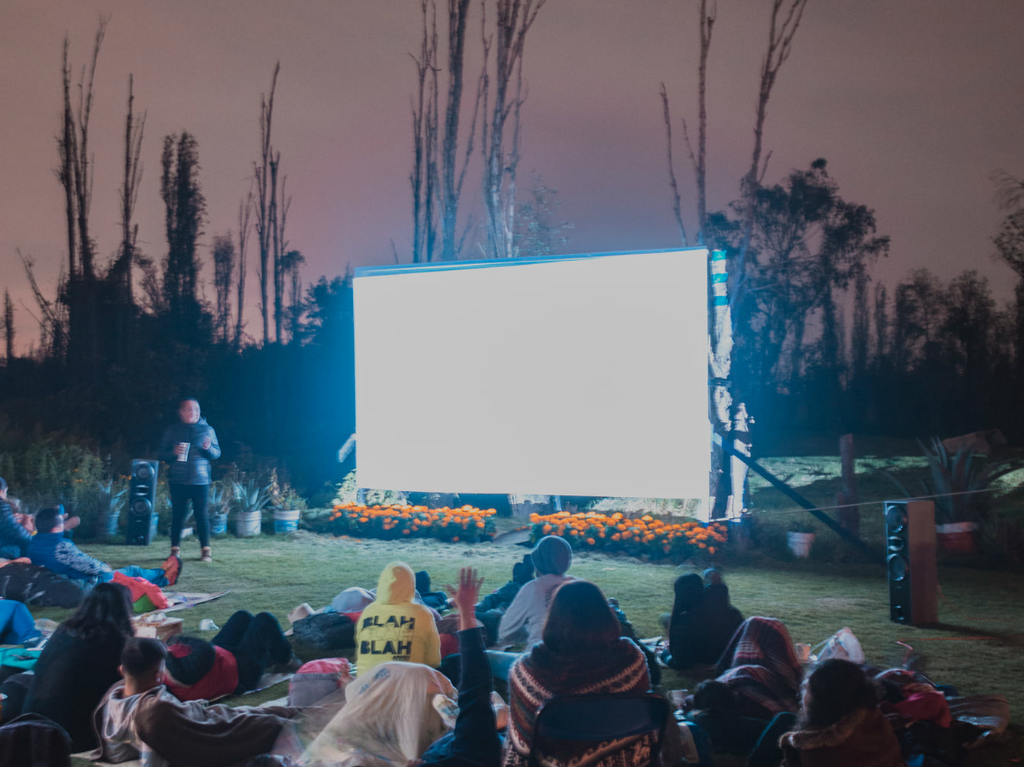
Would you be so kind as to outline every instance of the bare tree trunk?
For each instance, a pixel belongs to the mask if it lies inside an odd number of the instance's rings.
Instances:
[[[410,180],[412,195],[413,219],[412,262],[428,262],[433,260],[437,236],[438,176],[438,123],[439,115],[437,11],[433,0],[421,0],[422,32],[419,56],[412,56],[416,71],[416,97],[411,109],[414,159]]]
[[[278,171],[280,158],[278,153],[276,157],[272,155],[270,162],[270,196],[268,214],[270,229],[271,263],[273,286],[273,320],[276,344],[281,342],[281,328],[280,263],[281,254],[279,248],[279,225],[277,195],[278,187]]]
[[[76,162],[75,134],[74,121],[70,98],[70,84],[69,39],[66,35],[63,44],[62,73],[63,107],[62,132],[58,144],[60,163],[57,174],[65,193],[66,228],[68,243],[68,277],[69,283],[74,281],[78,275],[77,256],[77,239],[75,199],[74,190],[75,185],[74,178]]]
[[[274,98],[280,66],[279,61],[275,63],[269,95],[261,96],[260,131],[261,144],[259,161],[254,163],[254,174],[256,185],[256,227],[259,244],[259,272],[263,342],[268,343],[270,336],[270,308],[267,282],[268,276],[267,272],[271,246],[271,231],[269,204],[270,164],[273,156],[272,151],[271,136]]]
[[[89,68],[88,79],[79,82],[79,99],[75,121],[78,133],[75,175],[75,193],[78,220],[81,276],[88,285],[95,281],[95,270],[94,266],[95,246],[89,233],[89,212],[93,183],[90,167],[91,163],[88,153],[88,132],[94,93],[94,81],[99,53],[105,33],[108,18],[101,18],[95,35],[93,51]]]
[[[238,256],[237,313],[233,341],[234,347],[240,350],[244,325],[243,319],[245,300],[246,252],[248,239],[251,227],[251,217],[253,206],[253,192],[251,184],[246,197],[239,205],[238,218]]]
[[[6,353],[6,364],[10,364],[15,357],[14,347],[15,341],[15,335],[13,305],[8,290],[4,289],[4,311],[3,318]]]
[[[133,304],[133,294],[131,266],[135,254],[138,232],[138,224],[133,224],[134,214],[142,175],[141,150],[146,114],[136,119],[134,110],[133,76],[129,75],[125,133],[123,179],[120,195],[122,241],[119,255],[113,270],[120,294],[119,299],[125,306]]]
[[[716,9],[707,12],[707,0],[700,0],[700,46],[698,76],[698,147],[694,164],[698,211],[698,227],[697,240],[698,244],[704,244],[707,221],[707,206],[706,183],[707,176],[706,161],[707,139],[707,114],[706,103],[707,81],[707,61],[712,38],[713,27],[716,16]]]
[[[478,91],[462,168],[458,169],[458,138],[460,122],[463,86],[463,68],[467,19],[469,0],[448,0],[448,89],[445,110],[444,136],[442,141],[440,159],[442,188],[440,198],[442,243],[441,248],[441,260],[455,260],[458,256],[457,239],[457,211],[469,156],[472,151],[479,97]]]
[[[484,162],[483,194],[487,220],[488,246],[490,255],[495,258],[510,258],[515,256],[514,232],[515,228],[515,183],[519,154],[519,134],[520,112],[523,101],[522,59],[527,34],[546,0],[497,0],[494,38],[484,36],[485,68],[487,67],[492,40],[494,45],[493,85],[494,105],[487,109],[491,79],[484,76],[481,89],[484,112],[482,135],[482,147]],[[511,136],[507,135],[509,118],[513,121]],[[515,88],[510,95],[510,86]]]
[[[845,434],[840,437],[839,444],[841,463],[842,488],[836,498],[837,505],[846,507],[839,509],[839,523],[854,535],[859,535],[860,525],[860,508],[856,505],[859,501],[856,480],[854,438],[852,434]]]
[[[681,243],[684,247],[689,244],[681,207],[681,197],[675,171],[673,156],[673,143],[669,100],[665,84],[663,81],[660,85],[660,94],[663,111],[663,119],[666,131],[666,159],[672,196],[673,214],[680,232]]]

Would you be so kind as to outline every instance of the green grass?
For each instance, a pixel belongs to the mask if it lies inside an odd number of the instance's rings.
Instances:
[[[788,625],[794,641],[816,644],[841,627],[849,626],[861,641],[870,663],[897,663],[903,654],[896,641],[906,641],[924,656],[924,670],[937,682],[956,685],[963,694],[995,693],[1007,696],[1017,724],[1024,706],[1024,618],[1020,610],[1020,595],[1024,590],[1024,575],[991,572],[958,567],[941,567],[940,626],[926,629],[893,624],[888,618],[888,594],[882,566],[823,563],[776,564],[768,566],[733,566],[724,570],[734,602],[745,615],[763,614],[780,618]],[[224,598],[179,613],[187,632],[197,632],[200,619],[208,616],[220,625],[237,609],[270,610],[287,626],[287,612],[302,601],[321,608],[340,590],[349,586],[374,587],[380,570],[389,560],[400,559],[431,574],[435,587],[453,582],[461,565],[475,565],[485,577],[484,592],[504,585],[523,549],[497,544],[449,544],[425,540],[394,542],[333,538],[300,531],[297,535],[215,540],[213,564],[199,564],[197,542],[185,541],[185,568],[177,589],[185,591],[231,591]],[[594,553],[578,553],[571,573],[596,582],[608,595],[616,597],[642,637],[659,635],[659,615],[671,608],[672,583],[682,570],[670,564],[652,564]],[[166,556],[167,538],[159,538],[150,548],[85,544],[84,550],[117,566],[132,564],[155,566]],[[664,688],[693,687],[699,680],[665,672]],[[287,694],[284,685],[233,702],[253,703]],[[62,619],[69,611],[47,608],[33,611],[38,616]],[[979,764],[994,761],[991,752]]]

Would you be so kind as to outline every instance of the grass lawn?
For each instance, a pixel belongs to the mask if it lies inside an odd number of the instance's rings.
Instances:
[[[795,641],[816,644],[844,625],[850,627],[861,641],[870,663],[897,664],[904,653],[897,640],[911,644],[924,658],[924,669],[934,681],[956,685],[962,694],[997,693],[1009,698],[1017,734],[1022,731],[1024,703],[1024,624],[1019,595],[1024,592],[1024,575],[953,567],[941,568],[940,626],[926,629],[897,625],[888,620],[888,594],[882,566],[818,563],[732,567],[724,569],[734,604],[746,615],[762,614],[784,619]],[[287,612],[302,601],[321,608],[341,589],[355,585],[373,588],[383,565],[396,558],[430,572],[435,587],[453,582],[460,565],[475,565],[485,577],[484,592],[504,585],[523,549],[499,544],[448,544],[419,539],[401,543],[326,537],[300,531],[297,535],[215,540],[213,564],[199,564],[196,540],[185,541],[185,568],[177,589],[187,591],[231,591],[219,600],[180,612],[187,632],[198,633],[199,619],[209,617],[220,625],[237,609],[270,610],[287,626]],[[592,553],[579,553],[570,572],[596,582],[608,595],[616,597],[642,637],[660,634],[658,616],[671,608],[672,584],[681,568]],[[162,536],[150,548],[84,544],[84,550],[117,566],[131,564],[154,566],[165,557],[169,542]],[[1009,746],[987,753],[977,764],[1014,759],[1021,753],[1019,734]],[[698,680],[667,671],[663,679],[665,688],[693,687]],[[251,703],[287,694],[284,685],[237,701]],[[47,608],[35,610],[36,617],[64,618],[69,611]]]

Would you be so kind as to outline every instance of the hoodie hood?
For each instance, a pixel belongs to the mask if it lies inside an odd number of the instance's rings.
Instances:
[[[818,759],[807,759],[808,763],[856,764],[868,766],[902,764],[902,756],[900,747],[890,724],[881,712],[874,708],[856,710],[837,722],[827,727],[806,729],[796,729],[781,736],[779,743],[783,748],[788,747],[802,752],[811,751],[818,752]]]
[[[134,724],[134,716],[142,701],[152,697],[160,697],[168,694],[164,686],[159,685],[142,693],[125,697],[124,692],[124,681],[119,681],[109,690],[103,703],[99,706],[94,714],[94,728],[97,732],[100,745],[90,756],[94,759],[115,763],[138,759],[144,767],[164,767],[169,763],[150,749],[136,734]]]
[[[385,604],[411,603],[416,595],[415,584],[415,578],[413,572],[409,566],[403,562],[398,561],[387,564],[383,569],[380,576],[376,593],[376,601]]]

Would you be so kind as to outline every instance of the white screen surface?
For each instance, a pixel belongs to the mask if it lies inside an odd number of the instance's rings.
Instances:
[[[691,250],[446,264],[357,270],[354,285],[357,453],[357,480],[360,487],[416,491],[682,498],[707,498],[710,432],[707,411],[707,250]]]

